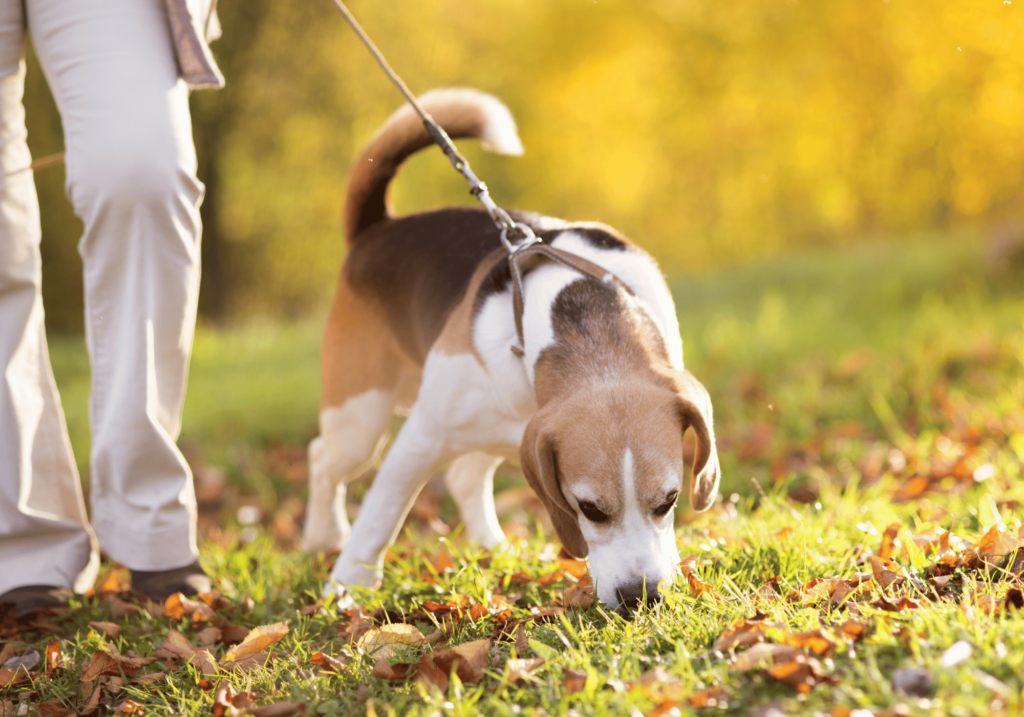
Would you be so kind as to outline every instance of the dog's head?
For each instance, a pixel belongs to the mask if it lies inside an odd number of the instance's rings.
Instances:
[[[597,594],[602,602],[621,611],[660,600],[659,584],[672,578],[678,569],[679,555],[675,544],[673,510],[683,487],[683,434],[692,427],[697,437],[690,489],[690,505],[699,512],[711,507],[718,490],[719,468],[713,431],[711,403],[706,389],[688,372],[671,372],[654,381],[625,380],[578,391],[562,400],[552,400],[537,412],[525,431],[520,455],[526,479],[544,502],[565,549],[579,559],[588,556]]]

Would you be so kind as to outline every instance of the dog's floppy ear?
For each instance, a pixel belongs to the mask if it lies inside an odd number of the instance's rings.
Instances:
[[[588,546],[580,530],[577,516],[562,494],[558,478],[552,434],[547,428],[549,416],[543,410],[535,415],[526,428],[520,450],[521,467],[529,484],[544,503],[565,550],[575,558],[585,558],[588,554]]]
[[[720,471],[714,435],[712,409],[709,394],[703,386],[692,374],[684,370],[678,374],[677,383],[680,411],[683,421],[683,431],[690,427],[694,429],[697,441],[690,486],[690,502],[693,509],[699,512],[707,510],[712,504],[717,494],[720,477]]]

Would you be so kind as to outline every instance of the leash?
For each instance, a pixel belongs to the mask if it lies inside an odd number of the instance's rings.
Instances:
[[[635,294],[628,286],[610,272],[590,261],[572,253],[549,246],[526,224],[514,221],[509,214],[492,200],[486,185],[475,175],[468,162],[457,150],[450,137],[422,107],[404,82],[390,66],[384,56],[365,32],[342,0],[333,0],[336,7],[369,51],[383,71],[420,117],[428,134],[448,158],[454,168],[470,184],[470,193],[481,202],[500,231],[500,239],[507,252],[511,277],[514,319],[519,344],[510,348],[517,357],[523,357],[524,336],[522,319],[524,306],[523,291],[523,269],[521,262],[528,257],[549,259],[582,273],[603,284],[624,288],[631,295]]]
[[[65,157],[65,152],[60,152],[37,159],[31,162],[30,165],[13,170],[4,174],[3,177],[9,177],[27,171],[34,171],[44,169],[62,163]]]

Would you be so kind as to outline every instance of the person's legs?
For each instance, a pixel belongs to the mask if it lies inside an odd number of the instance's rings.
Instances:
[[[25,73],[23,0],[0,0],[0,369],[0,500],[0,596],[20,603],[44,604],[53,591],[13,591],[30,585],[87,589],[95,578],[98,561],[95,540],[88,525],[80,484],[49,362],[40,293],[41,275],[39,211],[30,163],[22,101]]]
[[[134,571],[158,571],[194,564],[197,557],[195,500],[190,469],[176,446],[194,326],[199,280],[200,205],[204,189],[197,179],[187,91],[178,74],[163,0],[27,0],[29,31],[62,116],[65,135],[68,195],[85,228],[80,247],[85,269],[87,339],[92,365],[91,417],[93,432],[91,483],[93,522],[104,552]]]

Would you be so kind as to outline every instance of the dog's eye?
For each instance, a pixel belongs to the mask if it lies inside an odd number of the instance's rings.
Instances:
[[[586,501],[579,501],[578,504],[580,510],[585,517],[592,522],[599,523],[607,521],[610,517],[603,512],[593,503]]]
[[[668,512],[672,510],[676,502],[678,496],[678,492],[671,494],[665,502],[654,510],[654,514],[658,517],[665,516]]]

